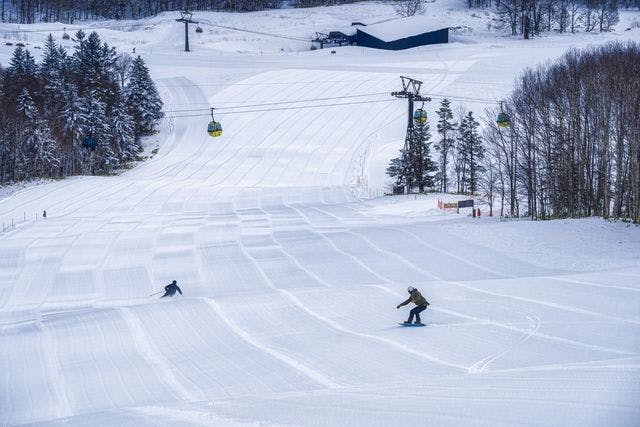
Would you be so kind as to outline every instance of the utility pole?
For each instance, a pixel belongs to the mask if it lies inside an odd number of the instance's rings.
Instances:
[[[177,22],[184,22],[185,26],[185,52],[189,52],[190,51],[189,46],[189,38],[188,27],[189,23],[196,24],[198,24],[198,22],[191,19],[193,14],[190,11],[186,10],[184,11],[180,11],[181,15],[181,19],[176,19]]]
[[[408,101],[408,114],[407,131],[404,149],[409,157],[409,164],[412,165],[414,163],[412,157],[413,153],[412,146],[414,139],[414,101],[425,102],[431,101],[431,98],[420,95],[421,84],[424,82],[404,76],[400,76],[402,81],[403,91],[392,92],[391,95],[398,98],[406,98]],[[407,179],[407,193],[411,191],[412,183],[410,175]]]

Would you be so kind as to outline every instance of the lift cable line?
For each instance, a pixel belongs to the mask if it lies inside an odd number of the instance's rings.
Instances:
[[[313,102],[344,99],[366,97],[380,95],[386,95],[388,92],[381,92],[379,93],[363,94],[320,98],[295,100],[253,104],[240,104],[232,106],[222,107],[216,107],[216,111],[224,110],[248,108],[278,105],[296,104],[306,102]],[[208,108],[171,110],[171,112],[192,112],[209,111],[209,106]],[[362,101],[365,102],[377,101],[375,99],[370,101]]]
[[[342,103],[322,104],[317,105],[299,106],[285,107],[269,109],[259,109],[236,111],[218,112],[218,108],[215,109],[217,115],[223,115],[247,113],[280,111],[293,110],[327,107],[329,107],[369,104],[374,103],[389,102],[393,102],[396,100],[385,99],[380,100],[366,101],[358,101]],[[210,112],[205,113],[204,112],[200,114],[170,115],[166,115],[167,118],[186,118],[210,116]],[[169,110],[165,113],[172,113],[173,111]],[[205,111],[204,109],[199,111]],[[210,111],[210,109],[205,110]]]
[[[124,31],[123,28],[126,29],[162,25],[166,22],[133,22],[129,21],[121,21],[122,23],[115,22],[111,25],[101,25],[77,26],[74,24],[66,24],[69,25],[73,25],[73,28],[65,27],[61,29],[22,29],[18,28],[14,29],[6,29],[0,30],[0,33],[7,34],[34,33],[50,34],[51,33],[66,33],[66,29],[69,28],[70,32],[73,31],[77,32],[78,30],[87,31],[104,29],[107,30]],[[18,24],[22,26],[26,24]],[[66,40],[67,38],[62,37]]]
[[[295,37],[287,36],[279,34],[270,33],[258,31],[235,27],[216,24],[208,20],[202,20],[201,23],[205,23],[210,26],[242,32],[250,33],[272,37],[285,39],[297,41],[309,42],[313,41],[309,38],[310,39]]]

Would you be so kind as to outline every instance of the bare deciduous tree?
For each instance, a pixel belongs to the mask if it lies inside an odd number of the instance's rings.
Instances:
[[[572,50],[557,62],[528,70],[520,77],[518,85],[507,102],[507,110],[511,117],[511,127],[502,130],[493,124],[484,130],[484,138],[495,161],[500,193],[507,199],[512,213],[516,213],[519,196],[525,196],[527,212],[532,218],[595,216],[626,218],[640,223],[640,110],[640,45],[633,43],[611,43],[600,47],[582,51]]]
[[[393,5],[394,9],[400,16],[404,17],[408,17],[424,13],[425,9],[425,5],[423,0],[394,0]]]

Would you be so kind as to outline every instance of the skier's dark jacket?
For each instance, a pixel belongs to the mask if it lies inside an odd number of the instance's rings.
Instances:
[[[164,287],[166,292],[164,296],[170,296],[174,295],[177,290],[182,296],[182,294],[181,289],[179,288],[177,284],[172,283]]]
[[[408,304],[411,302],[419,306],[428,306],[429,302],[423,297],[417,289],[415,289],[410,293],[410,297],[405,301],[403,302],[398,306],[403,306]]]

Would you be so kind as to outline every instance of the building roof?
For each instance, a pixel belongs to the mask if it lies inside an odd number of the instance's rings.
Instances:
[[[450,26],[443,21],[421,15],[416,15],[408,18],[400,18],[376,24],[369,25],[364,27],[358,26],[357,30],[368,34],[383,41],[388,42],[414,36],[421,34],[439,30]]]

